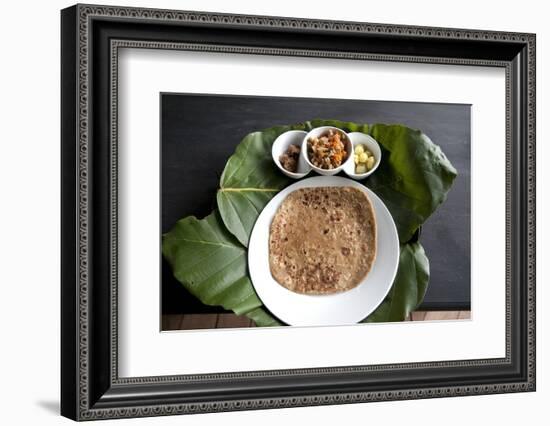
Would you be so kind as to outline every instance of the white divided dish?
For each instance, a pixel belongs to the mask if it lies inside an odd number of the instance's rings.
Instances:
[[[248,258],[249,272],[253,285],[259,297],[267,308],[278,318],[286,324],[299,326],[346,325],[358,323],[375,310],[384,299],[391,287],[396,274],[399,260],[399,244],[397,230],[392,217],[385,205],[374,193],[363,185],[350,179],[334,176],[318,176],[305,179],[291,185],[280,192],[267,204],[257,219],[249,241]],[[377,255],[371,270],[365,278],[354,288],[344,292],[326,295],[306,295],[293,292],[278,284],[271,274],[269,263],[269,238],[271,222],[278,208],[286,197],[295,190],[307,187],[353,187],[364,191],[370,199],[374,209],[377,226]]]
[[[283,174],[291,178],[296,179],[304,178],[312,169],[319,174],[328,176],[336,174],[343,170],[348,176],[356,180],[360,180],[364,179],[373,173],[378,167],[381,161],[382,153],[379,145],[375,139],[369,135],[359,132],[355,132],[347,133],[340,129],[330,126],[323,126],[312,129],[309,133],[301,130],[293,130],[283,133],[277,137],[272,146],[272,157],[274,162]],[[307,140],[311,137],[319,137],[330,129],[343,133],[347,136],[346,144],[346,148],[349,153],[347,158],[341,166],[333,169],[324,169],[314,166],[309,160],[307,156]],[[355,165],[353,157],[354,147],[359,144],[363,144],[375,156],[375,162],[373,167],[365,173],[361,174],[355,174]],[[287,170],[281,165],[280,156],[285,153],[290,145],[295,145],[300,147],[300,152],[297,172],[291,172]]]

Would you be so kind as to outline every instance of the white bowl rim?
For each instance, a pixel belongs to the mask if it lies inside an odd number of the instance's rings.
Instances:
[[[289,130],[280,134],[275,140],[272,144],[271,155],[272,153],[272,158],[277,167],[286,175],[291,178],[298,179],[302,178],[306,176],[310,173],[312,169],[309,163],[305,163],[310,167],[307,171],[302,173],[294,172],[289,171],[285,169],[282,166],[279,159],[275,154],[274,150],[275,148],[275,144],[279,138],[290,133],[301,133],[299,134],[308,133],[304,130],[300,130],[296,129],[294,130]],[[293,144],[300,147],[300,150],[302,150],[301,144]]]
[[[362,132],[349,132],[348,137],[352,134],[359,134],[363,137],[365,137],[375,143],[379,151],[379,155],[374,155],[376,160],[375,164],[374,164],[373,168],[364,173],[360,174],[355,173],[351,173],[345,170],[343,171],[349,176],[355,178],[365,178],[372,174],[378,167],[381,162],[382,155],[382,151],[380,145],[377,140],[372,137],[372,136]],[[354,149],[354,143],[352,142],[352,138],[350,138],[351,145]],[[350,155],[350,159],[352,159],[354,155]]]
[[[312,164],[308,157],[307,152],[307,141],[311,134],[312,133],[321,129],[323,129],[322,131],[333,129],[345,135],[350,145],[353,145],[349,137],[349,134],[342,129],[337,127],[328,125],[329,126],[322,126],[316,127],[310,130],[304,137],[302,144],[302,153],[307,163],[311,168],[313,170],[319,173],[328,173],[333,176],[343,170],[344,166],[348,160],[352,157],[350,152],[345,161],[339,166],[335,168],[331,169],[323,169],[316,166]]]

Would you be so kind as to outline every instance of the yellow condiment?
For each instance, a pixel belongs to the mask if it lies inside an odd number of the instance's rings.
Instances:
[[[363,144],[359,144],[354,146],[354,152],[355,174],[362,174],[366,173],[372,169],[376,161],[374,156]]]

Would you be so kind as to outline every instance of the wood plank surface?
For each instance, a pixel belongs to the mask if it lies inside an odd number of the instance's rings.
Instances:
[[[459,316],[459,311],[427,311],[423,321],[436,321],[453,320],[457,320]]]
[[[250,327],[255,325],[252,320],[245,316],[239,316],[231,314],[220,314],[218,319],[217,328],[235,328]]]
[[[218,314],[184,314],[182,320],[180,329],[210,329],[217,328]]]
[[[207,329],[224,328],[240,328],[255,327],[254,322],[245,316],[239,316],[229,313],[223,314],[187,314],[183,315],[179,314],[162,316],[162,331],[179,330]],[[415,311],[408,316],[405,320],[414,322],[423,321],[466,320],[471,318],[471,311]]]
[[[471,319],[471,311],[459,311],[459,319]]]
[[[426,316],[426,312],[424,311],[416,311],[411,313],[411,320],[414,321],[424,321]]]
[[[181,329],[181,324],[183,317],[183,315],[162,315],[162,330],[177,330]]]

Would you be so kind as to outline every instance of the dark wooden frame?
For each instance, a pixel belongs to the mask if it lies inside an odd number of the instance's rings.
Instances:
[[[61,414],[76,420],[252,409],[524,391],[535,391],[535,35],[531,34],[343,22],[85,5],[78,5],[61,11],[62,41],[62,269]],[[119,378],[117,360],[117,132],[117,50],[124,47],[168,49],[322,57],[355,60],[375,60],[503,67],[506,71],[506,143],[507,151],[506,188],[506,354],[505,358],[371,366],[336,367],[181,376]]]

